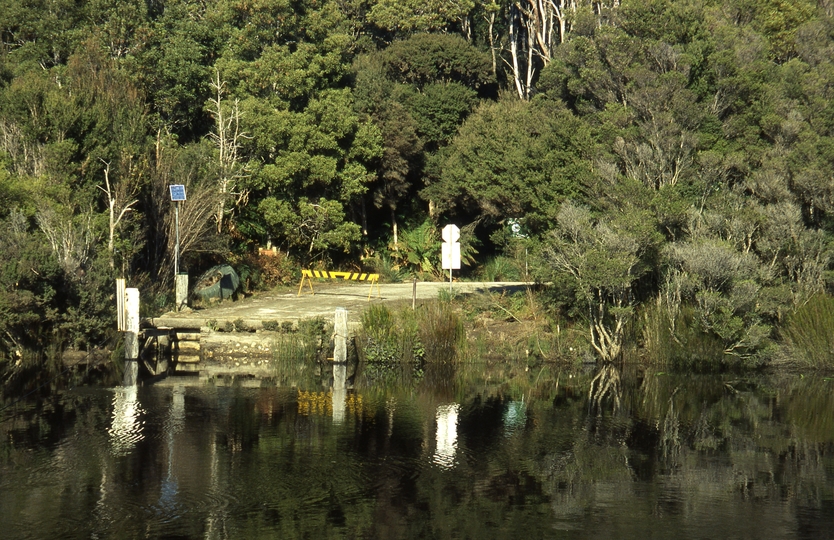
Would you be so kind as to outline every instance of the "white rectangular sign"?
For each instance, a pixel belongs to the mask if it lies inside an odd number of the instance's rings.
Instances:
[[[444,242],[442,245],[442,269],[461,269],[461,258],[460,243],[456,242],[452,244]]]

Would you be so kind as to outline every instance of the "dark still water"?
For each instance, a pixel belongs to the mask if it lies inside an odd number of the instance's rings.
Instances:
[[[780,374],[764,376],[687,376],[612,367],[572,371],[547,366],[513,370],[505,365],[431,366],[417,375],[374,373],[376,381],[345,388],[343,370],[291,388],[252,382],[227,385],[175,378],[142,388],[76,389],[41,403],[19,403],[0,412],[0,538],[44,538],[409,538],[536,539],[540,538],[725,539],[834,538],[834,382],[827,378]]]

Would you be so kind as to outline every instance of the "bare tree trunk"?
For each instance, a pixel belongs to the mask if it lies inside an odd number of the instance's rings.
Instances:
[[[237,204],[246,199],[248,192],[235,192],[238,187],[237,182],[246,176],[244,167],[240,165],[238,152],[241,147],[241,140],[248,137],[240,129],[240,117],[239,100],[234,101],[231,111],[224,110],[223,103],[223,97],[225,93],[225,82],[220,80],[219,74],[216,70],[215,77],[210,86],[215,90],[216,94],[210,101],[212,108],[209,112],[215,117],[216,129],[210,136],[217,146],[218,152],[218,167],[219,171],[218,186],[220,197],[215,214],[217,232],[221,234],[226,212],[226,200],[229,195],[237,195]]]
[[[497,81],[497,56],[495,42],[494,29],[495,17],[495,13],[491,12],[488,18],[485,17],[488,23],[488,28],[490,48],[492,60],[492,70],[493,76]]]
[[[135,199],[127,204],[124,200],[126,193],[123,181],[118,187],[123,188],[117,190],[115,186],[111,185],[110,178],[110,163],[102,161],[106,166],[104,171],[105,179],[105,189],[98,185],[97,187],[104,192],[107,198],[109,217],[108,251],[110,260],[110,265],[111,269],[115,269],[115,234],[119,224],[126,214],[132,210],[132,206],[139,201]]]
[[[520,25],[520,15],[517,8],[514,4],[510,9],[509,32],[511,61],[512,59],[511,69],[515,86],[520,99],[527,100],[527,89],[523,87],[521,76],[521,67],[519,61],[518,28]]]
[[[391,206],[390,209],[391,214],[392,226],[394,246],[395,250],[398,250],[398,225],[395,211],[395,207]]]

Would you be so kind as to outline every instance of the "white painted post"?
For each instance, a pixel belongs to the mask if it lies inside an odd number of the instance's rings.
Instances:
[[[136,288],[126,288],[125,293],[125,370],[123,382],[124,386],[131,386],[136,384],[138,369],[139,343],[139,323],[140,303],[139,290]]]
[[[336,363],[345,363],[347,360],[347,346],[348,324],[348,312],[346,308],[336,308],[334,320],[334,356],[333,358]]]

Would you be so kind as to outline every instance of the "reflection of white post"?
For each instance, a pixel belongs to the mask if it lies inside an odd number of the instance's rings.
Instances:
[[[116,387],[113,401],[113,418],[111,426],[108,432],[110,436],[113,450],[116,455],[125,455],[129,453],[138,441],[142,439],[140,416],[142,411],[138,403],[137,392],[137,386]]]
[[[346,383],[347,340],[348,330],[348,312],[346,308],[340,307],[336,309],[334,317],[334,362],[333,371],[334,381],[332,391],[332,402],[333,420],[335,424],[340,424],[344,421],[345,415]]]
[[[345,363],[334,363],[333,368],[333,375],[334,379],[332,391],[332,402],[333,420],[334,424],[340,424],[344,422],[345,416],[346,386],[346,371],[347,367]]]
[[[140,301],[138,288],[125,288],[125,295],[125,369],[123,381],[123,386],[131,386],[136,384],[138,369],[139,343],[139,323]]]
[[[184,425],[185,413],[185,390],[183,386],[174,386],[172,393],[172,401],[165,427],[166,429],[168,451],[167,462],[167,477],[162,483],[159,504],[166,511],[171,511],[176,505],[176,499],[178,492],[178,484],[174,475],[174,467],[173,467],[175,435],[181,431]]]
[[[452,404],[450,405],[441,405],[437,407],[436,416],[436,423],[437,425],[435,454],[433,460],[434,463],[444,468],[450,468],[454,467],[457,437],[457,426],[460,404]]]

